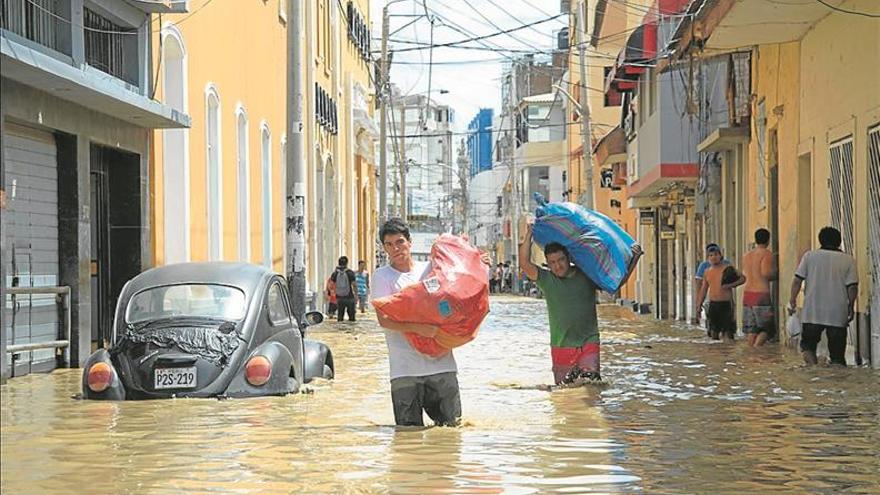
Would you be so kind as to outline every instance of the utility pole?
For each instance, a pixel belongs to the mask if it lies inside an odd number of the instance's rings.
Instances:
[[[389,20],[388,5],[383,6],[381,50],[379,82],[380,118],[380,149],[379,153],[380,169],[379,200],[379,220],[383,221],[388,218],[387,203],[387,106],[390,95],[388,91],[389,87],[388,39],[389,35]]]
[[[407,219],[406,177],[407,168],[406,163],[406,116],[407,106],[406,97],[402,98],[401,124],[399,150],[399,167],[400,209],[399,216],[405,223]]]
[[[586,185],[579,198],[581,205],[590,209],[594,209],[594,201],[592,160],[591,117],[587,91],[588,84],[587,75],[586,40],[586,19],[587,9],[586,0],[581,0],[577,14],[577,19],[580,83],[579,89],[582,148],[582,159],[583,163],[582,170],[582,183]]]
[[[508,110],[511,131],[509,136],[510,140],[510,161],[512,188],[513,197],[512,202],[511,225],[511,251],[513,267],[513,282],[512,293],[519,294],[519,256],[518,252],[519,236],[520,197],[518,181],[518,173],[516,163],[516,121],[514,117],[516,104],[518,103],[516,90],[517,68],[518,62],[514,61],[511,67],[511,85],[509,93]]]
[[[461,193],[462,211],[463,216],[462,225],[462,232],[470,237],[469,206],[468,184],[469,174],[468,160],[464,155],[460,153],[458,161],[458,176]]]
[[[303,120],[302,57],[303,35],[301,14],[303,2],[287,1],[288,23],[287,29],[286,120],[287,135],[286,172],[286,229],[287,259],[286,274],[288,282],[289,297],[294,315],[300,322],[305,314],[306,304],[305,262],[306,258],[305,223],[306,167],[303,159],[302,146]]]

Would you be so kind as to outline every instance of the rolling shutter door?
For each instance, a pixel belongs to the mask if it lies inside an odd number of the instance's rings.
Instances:
[[[4,257],[7,278],[5,282],[7,287],[57,286],[59,278],[58,231],[58,192],[56,146],[53,134],[7,123],[4,139],[6,163],[7,215],[6,221],[7,251]],[[55,340],[59,330],[59,317],[55,297],[51,295],[15,296],[7,295],[7,344],[22,344]],[[13,356],[9,356],[10,369],[14,376],[36,371],[47,371],[55,367],[55,349],[45,349],[18,353],[13,363]]]

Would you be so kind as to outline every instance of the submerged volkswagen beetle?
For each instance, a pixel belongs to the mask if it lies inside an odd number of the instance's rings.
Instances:
[[[319,324],[324,318],[319,312],[307,313],[300,324],[292,314],[285,279],[261,266],[243,263],[208,262],[167,265],[148,270],[130,280],[122,290],[117,303],[110,347],[91,354],[84,367],[82,386],[83,398],[112,400],[181,397],[243,397],[297,393],[302,385],[316,378],[333,379],[334,367],[331,350],[324,344],[304,338],[306,326]]]

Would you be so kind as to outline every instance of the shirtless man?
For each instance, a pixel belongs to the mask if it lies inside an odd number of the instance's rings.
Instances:
[[[704,273],[702,286],[697,296],[697,303],[696,307],[701,309],[704,302],[708,296],[709,304],[706,311],[708,332],[710,338],[717,340],[722,339],[726,342],[733,342],[736,332],[736,320],[733,307],[734,299],[732,289],[746,282],[746,278],[730,265],[723,264],[723,255],[719,247],[715,246],[707,249],[710,266]],[[730,280],[726,280],[725,271],[728,267],[732,270],[734,277]]]
[[[770,282],[777,279],[777,269],[774,254],[769,248],[770,233],[767,229],[759,228],[754,235],[756,247],[743,256],[743,271],[746,278],[743,297],[743,330],[747,337],[748,347],[759,347],[775,335],[776,329],[775,311],[771,295]]]

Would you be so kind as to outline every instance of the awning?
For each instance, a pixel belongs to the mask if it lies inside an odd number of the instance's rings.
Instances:
[[[657,42],[657,24],[655,20],[638,26],[630,35],[625,47],[619,54],[617,59],[611,70],[607,72],[605,84],[606,95],[610,98],[617,97],[612,94],[636,89],[639,75],[645,72],[648,66],[652,66],[655,62]]]
[[[594,154],[596,162],[599,166],[607,167],[619,162],[625,162],[627,158],[626,138],[623,129],[619,126],[617,126],[598,141],[594,148]]]

